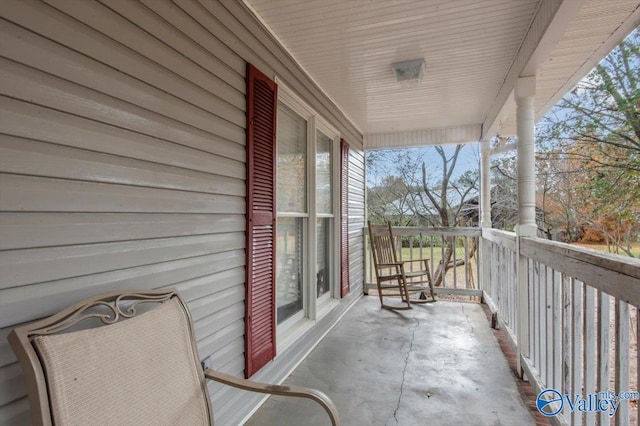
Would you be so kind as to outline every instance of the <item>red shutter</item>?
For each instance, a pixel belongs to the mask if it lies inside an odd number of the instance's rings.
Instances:
[[[340,166],[341,174],[340,178],[341,184],[340,189],[341,207],[341,284],[341,297],[346,296],[350,292],[349,279],[349,246],[348,223],[348,189],[349,167],[349,144],[343,139],[341,139],[341,157]]]
[[[247,70],[247,229],[246,260],[245,376],[248,378],[275,357],[276,342],[275,303],[275,201],[276,153],[275,149],[276,131],[277,85],[249,63]]]

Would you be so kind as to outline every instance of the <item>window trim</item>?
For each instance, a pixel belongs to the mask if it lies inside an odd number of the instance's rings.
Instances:
[[[309,321],[315,321],[328,313],[337,303],[341,293],[340,278],[340,151],[340,132],[299,97],[276,76],[275,81],[278,85],[278,100],[307,121],[307,214],[280,212],[276,211],[277,218],[292,217],[302,217],[305,241],[303,250],[306,254],[303,261],[304,275],[303,289],[304,296],[302,317],[297,313],[276,327],[278,353],[296,340],[290,336],[298,335],[299,329],[307,327]],[[331,174],[332,196],[331,213],[317,213],[316,163],[318,130],[331,139]],[[317,297],[315,289],[316,283],[317,237],[317,219],[332,218],[330,230],[332,234],[330,240],[332,257],[331,262],[331,289],[327,296]]]

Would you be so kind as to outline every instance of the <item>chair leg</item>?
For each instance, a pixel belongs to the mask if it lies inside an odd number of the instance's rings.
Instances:
[[[381,305],[384,306],[384,302],[383,297],[382,290],[379,288],[378,292]]]
[[[410,294],[408,290],[406,282],[406,278],[399,278],[399,286],[400,290],[404,295],[403,297],[402,295],[403,302],[404,300],[407,305],[407,309],[412,309],[411,306]]]
[[[435,296],[433,282],[430,270],[429,269],[427,264],[427,270],[426,268],[427,274],[427,276],[430,289],[431,298],[435,301]]]

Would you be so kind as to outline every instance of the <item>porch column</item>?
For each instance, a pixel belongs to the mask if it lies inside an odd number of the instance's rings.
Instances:
[[[520,236],[536,236],[537,228],[535,217],[535,119],[534,101],[535,89],[535,76],[529,77],[520,77],[517,82],[515,92],[517,111],[517,134],[518,138],[517,151],[518,191],[519,219],[518,232]]]
[[[480,228],[491,228],[492,225],[491,220],[491,188],[490,165],[490,141],[482,141],[481,143],[480,156],[480,175],[481,189],[480,194],[481,198],[480,209]]]
[[[522,237],[536,237],[537,229],[535,218],[535,113],[534,106],[535,84],[535,76],[518,78],[515,89],[515,97],[517,108],[517,134],[518,138],[517,153],[518,191],[519,221],[516,231],[517,237],[517,251],[518,255],[517,270],[518,327],[517,334],[517,370],[523,376],[522,356],[529,358],[529,274],[528,259],[520,254],[520,243]]]
[[[480,201],[479,205],[480,211],[480,221],[481,233],[486,228],[492,228],[491,217],[491,188],[490,165],[490,141],[480,141]],[[490,243],[482,237],[479,240],[479,248],[478,259],[482,259],[479,266],[479,288],[485,291],[489,292],[491,283],[490,276],[490,268],[488,261],[490,254]]]

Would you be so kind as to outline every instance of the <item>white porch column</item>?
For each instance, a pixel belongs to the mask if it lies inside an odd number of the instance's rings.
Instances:
[[[483,229],[492,227],[491,218],[491,202],[490,198],[491,194],[490,161],[490,141],[480,141],[480,201],[479,205],[480,209],[480,227]],[[491,244],[483,238],[479,238],[479,255],[478,259],[482,259],[480,266],[479,287],[484,291],[490,292],[490,267],[488,263],[490,252],[489,248]]]
[[[490,163],[490,141],[482,141],[481,143],[480,156],[480,175],[481,189],[480,194],[481,198],[480,209],[480,228],[491,228],[492,225],[491,220],[491,202],[490,198],[491,190]]]
[[[535,90],[535,76],[529,77],[520,77],[516,84],[515,94],[517,109],[517,134],[518,138],[517,153],[519,223],[518,228],[520,236],[536,236],[537,228],[535,217],[535,120],[534,100]]]
[[[522,237],[536,237],[537,229],[535,218],[535,113],[534,106],[535,84],[535,76],[529,77],[520,77],[516,83],[515,94],[517,109],[517,133],[518,137],[517,154],[518,188],[519,222],[517,229],[517,251],[518,255],[517,272],[518,325],[517,336],[517,368],[521,375],[523,373],[521,356],[529,357],[529,270],[527,257],[520,255],[520,242]]]

